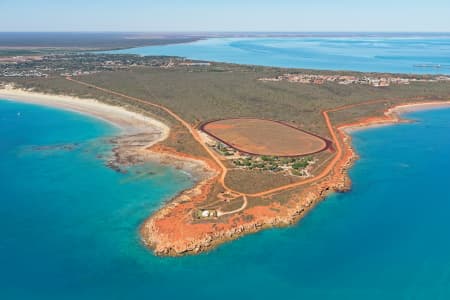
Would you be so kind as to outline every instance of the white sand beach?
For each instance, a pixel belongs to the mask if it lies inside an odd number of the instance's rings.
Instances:
[[[155,143],[166,139],[171,129],[166,125],[159,121],[138,113],[130,111],[122,107],[106,104],[94,99],[84,99],[75,97],[60,95],[54,95],[32,92],[14,88],[9,86],[0,89],[0,99],[12,100],[20,102],[29,103],[53,107],[76,112],[92,116],[110,123],[122,130],[124,134],[151,133],[160,132],[159,138],[152,142]]]

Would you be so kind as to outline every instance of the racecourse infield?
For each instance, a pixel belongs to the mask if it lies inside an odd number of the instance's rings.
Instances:
[[[253,155],[262,155],[284,157],[294,157],[310,155],[326,150],[331,146],[331,142],[317,135],[310,133],[279,121],[254,118],[235,118],[210,121],[202,125],[200,129],[217,140],[242,153]]]

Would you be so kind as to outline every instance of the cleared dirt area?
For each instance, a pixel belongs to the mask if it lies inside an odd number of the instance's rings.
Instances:
[[[311,134],[289,125],[276,121],[252,118],[243,118],[241,119],[229,119],[214,121],[205,124],[200,128],[208,134],[227,145],[241,152],[254,155],[261,155],[287,157],[300,156],[308,155],[320,152],[328,148],[329,142],[321,137]]]

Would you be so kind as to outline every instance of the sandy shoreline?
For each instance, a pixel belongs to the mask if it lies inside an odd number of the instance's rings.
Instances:
[[[133,165],[146,162],[151,161],[166,165],[182,170],[189,174],[197,183],[212,175],[214,173],[204,161],[189,157],[163,151],[153,147],[168,138],[170,132],[170,128],[162,122],[136,112],[130,111],[122,107],[110,105],[94,99],[87,99],[61,95],[52,95],[27,91],[10,87],[0,88],[0,99],[51,107],[83,114],[106,122],[118,128],[120,132],[111,142],[115,145],[113,149],[112,159],[106,163],[111,168],[118,170],[123,166]]]
[[[368,118],[365,120],[356,123],[346,124],[338,127],[338,129],[345,131],[346,134],[350,134],[357,131],[373,128],[388,126],[401,123],[409,123],[413,121],[404,117],[401,115],[408,113],[418,111],[423,111],[446,108],[450,108],[450,101],[429,101],[431,102],[415,103],[410,103],[397,105],[389,108],[384,112],[384,117],[378,117]]]
[[[25,90],[10,88],[4,88],[0,90],[0,99],[11,100],[19,102],[28,103],[52,107],[75,112],[91,116],[109,123],[120,129],[124,134],[151,133],[160,132],[160,137],[154,142],[156,143],[167,138],[171,129],[161,122],[138,113],[130,111],[122,107],[109,105],[94,99],[85,99],[61,95],[54,95],[25,91]]]
[[[131,165],[151,161],[170,166],[180,169],[190,174],[194,180],[201,180],[206,177],[210,176],[210,170],[203,161],[197,159],[154,150],[152,147],[165,140],[170,135],[170,128],[162,122],[136,112],[130,111],[122,107],[110,105],[94,99],[87,99],[61,95],[52,95],[27,91],[10,87],[0,89],[0,99],[10,100],[20,102],[52,107],[79,113],[99,119],[108,123],[120,129],[120,134],[112,140],[115,145],[113,152],[114,159],[106,164],[114,169],[118,169],[122,166]]]
[[[289,201],[289,205],[283,207],[272,204],[268,206],[257,206],[229,218],[231,223],[191,224],[185,216],[207,197],[214,184],[217,172],[206,160],[189,157],[181,153],[172,152],[159,143],[168,137],[170,130],[165,124],[138,113],[132,112],[121,107],[109,105],[93,99],[82,99],[74,97],[42,94],[9,88],[0,89],[0,98],[54,107],[81,113],[101,119],[114,125],[122,130],[122,135],[117,138],[117,146],[115,152],[117,164],[134,164],[150,160],[180,168],[191,174],[196,180],[195,185],[165,204],[145,221],[140,230],[143,242],[159,255],[167,256],[193,254],[207,251],[227,241],[271,227],[291,225],[298,221],[331,193],[349,191],[351,183],[347,171],[358,157],[352,146],[351,133],[357,130],[406,122],[400,115],[414,111],[450,107],[450,101],[434,101],[419,103],[408,103],[394,106],[386,110],[383,116],[371,117],[349,124],[334,127],[343,148],[343,154],[329,174],[301,192]],[[256,217],[250,221],[243,221],[245,213],[252,214]]]
[[[414,103],[406,104],[395,106],[388,110],[388,113],[396,113],[400,114],[417,111],[434,110],[432,109],[446,108],[450,107],[450,101],[432,101],[434,102]]]

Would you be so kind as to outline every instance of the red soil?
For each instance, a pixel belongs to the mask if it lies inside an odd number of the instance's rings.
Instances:
[[[188,253],[192,254],[208,250],[225,241],[237,238],[247,233],[255,232],[267,227],[290,225],[297,220],[313,207],[329,193],[335,191],[347,191],[350,187],[350,181],[346,172],[356,158],[356,154],[351,147],[351,137],[345,132],[347,128],[361,127],[399,122],[397,115],[388,110],[383,117],[368,118],[354,123],[341,126],[335,130],[330,121],[328,113],[363,105],[388,102],[383,99],[339,107],[326,111],[322,113],[333,140],[335,149],[335,156],[321,173],[312,178],[252,195],[240,193],[232,190],[225,185],[224,179],[227,173],[227,169],[219,158],[208,146],[204,144],[194,128],[172,111],[163,106],[68,78],[70,80],[112,94],[157,107],[167,112],[182,124],[210,155],[211,159],[200,158],[213,170],[218,170],[219,175],[202,181],[195,187],[182,193],[171,202],[145,221],[141,229],[142,240],[159,255],[180,255]],[[225,190],[238,196],[255,197],[270,197],[274,194],[302,186],[306,187],[283,205],[273,202],[268,205],[261,205],[250,208],[246,208],[234,214],[211,220],[196,220],[193,216],[193,211],[204,203],[213,188],[217,183],[221,184]],[[185,159],[199,159],[160,145],[151,147],[151,151],[181,157]],[[418,97],[413,100],[424,100],[424,97]]]
[[[260,119],[243,118],[239,119],[227,119],[210,122],[203,125],[201,129],[218,140],[239,151],[245,153],[257,155],[283,156],[287,157],[292,156],[302,156],[324,151],[328,146],[329,142],[320,137],[283,123],[275,121]]]
[[[274,201],[268,205],[253,206],[222,220],[207,220],[200,223],[192,218],[192,210],[206,199],[213,183],[214,179],[202,183],[192,190],[187,192],[146,221],[141,230],[142,236],[145,242],[154,249],[155,253],[159,255],[173,255],[194,254],[208,250],[226,241],[235,239],[245,234],[255,232],[267,227],[284,226],[294,223],[330,193],[338,191],[342,192],[350,189],[351,183],[346,171],[352,164],[357,157],[351,146],[351,139],[344,129],[399,122],[399,118],[394,114],[389,113],[382,117],[371,117],[354,123],[341,126],[337,129],[336,137],[341,154],[326,176],[317,179],[283,205]],[[265,198],[271,195],[264,195]]]

